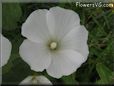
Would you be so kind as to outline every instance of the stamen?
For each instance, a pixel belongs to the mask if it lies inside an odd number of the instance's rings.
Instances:
[[[57,42],[51,42],[50,45],[50,49],[54,50],[55,49],[57,48]]]

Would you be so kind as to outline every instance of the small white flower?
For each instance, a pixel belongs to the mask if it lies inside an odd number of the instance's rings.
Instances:
[[[11,50],[12,46],[9,40],[6,38],[0,33],[0,38],[1,36],[0,40],[1,46],[0,44],[0,48],[1,62],[1,66],[5,66],[3,65],[7,64],[9,58],[11,53]]]
[[[29,76],[23,80],[20,84],[21,85],[31,84],[31,85],[33,84],[36,85],[34,84],[39,85],[37,84],[42,85],[46,85],[44,84],[48,85],[52,85],[52,84],[45,76],[39,75],[41,76]]]
[[[88,32],[85,28],[85,27],[80,25],[80,20],[78,14],[71,10],[66,9],[58,7],[53,7],[49,9],[51,10],[41,9],[43,10],[37,10],[30,14],[30,15],[26,21],[22,26],[22,35],[26,37],[28,39],[24,40],[24,41],[20,47],[20,54],[24,61],[28,63],[30,66],[32,70],[39,71],[43,71],[45,68],[49,75],[53,77],[58,78],[62,77],[64,75],[69,75],[77,70],[81,65],[83,63],[87,60],[88,54],[89,53],[88,48],[87,42],[88,36]]]

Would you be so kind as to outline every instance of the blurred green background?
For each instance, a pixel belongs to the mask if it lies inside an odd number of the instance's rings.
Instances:
[[[37,74],[40,75],[44,75],[49,78],[52,82],[54,84],[113,84],[114,82],[114,32],[113,34],[114,28],[114,9],[110,8],[86,8],[76,7],[75,3],[69,3],[71,2],[67,3],[2,3],[2,34],[11,41],[13,48],[12,46],[12,50],[10,58],[8,62],[4,67],[3,65],[2,74],[2,84],[18,84],[25,78],[29,75]],[[21,58],[19,54],[19,47],[25,38],[21,35],[21,27],[22,25],[30,14],[32,12],[35,10],[40,9],[48,9],[54,6],[58,6],[69,9],[73,10],[79,14],[81,22],[80,23],[86,27],[89,32],[88,44],[90,53],[89,54],[88,60],[74,73],[68,76],[63,76],[63,77],[59,79],[55,79],[55,78],[49,76],[45,71],[41,72],[36,72],[31,70],[28,64],[24,62]]]

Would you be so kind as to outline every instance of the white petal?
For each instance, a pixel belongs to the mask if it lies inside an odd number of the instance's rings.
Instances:
[[[47,23],[50,34],[50,35],[54,36],[55,34],[56,24],[55,20],[56,21],[53,14],[49,11],[48,10],[47,17]]]
[[[33,76],[29,76],[27,77],[22,81],[21,81],[20,85],[28,84],[32,84],[32,81],[31,83]]]
[[[22,85],[26,84],[24,85],[29,84],[41,84],[44,85],[42,84],[46,85],[45,84],[49,85],[47,84],[52,85],[52,84],[45,76],[39,75],[41,76],[29,76],[22,81],[21,81],[20,85]]]
[[[39,82],[39,84],[47,84],[52,85],[52,83],[44,76],[37,76],[37,78]]]
[[[3,43],[0,45],[1,47],[1,53],[0,51],[1,58],[1,62],[2,62],[1,66],[5,65],[10,57],[11,51],[12,46],[9,40],[4,37],[4,36],[0,34],[1,38],[0,40],[2,41],[0,43]]]
[[[88,38],[88,32],[84,26],[80,26],[80,28],[76,29],[78,28],[75,28],[72,30],[64,37],[62,43],[61,41],[62,44],[61,45],[63,49],[73,49],[77,51],[82,54],[85,58],[86,60],[88,56],[88,52],[89,53],[87,42]]]
[[[77,68],[79,68],[81,64],[85,61],[84,57],[79,53],[75,51],[71,50],[63,50],[57,53],[52,56],[52,62],[49,67],[49,68],[46,69],[48,74],[53,77],[58,78],[60,78],[64,75],[69,75],[74,72],[75,72]]]
[[[32,70],[38,71],[42,71],[48,67],[51,62],[51,59],[50,54],[46,48],[45,45],[44,45],[41,43],[35,43],[28,40],[25,40],[20,47],[20,54],[24,61],[28,63],[31,67]]]
[[[26,21],[22,26],[22,35],[26,37],[30,40],[34,41],[35,42],[43,41],[47,39],[48,39],[49,35],[49,33],[47,23],[47,18],[46,20],[47,16],[46,18],[47,14],[48,11],[44,9],[42,10],[37,10],[31,13],[29,17],[28,17]]]
[[[50,30],[50,32],[54,32],[54,34],[59,38],[57,39],[64,37],[64,35],[68,33],[72,28],[77,27],[80,25],[80,20],[78,14],[71,10],[58,7],[54,7],[50,8],[50,9],[47,15],[49,16],[47,16],[48,18],[47,19],[48,23],[47,21],[48,25],[48,26]]]

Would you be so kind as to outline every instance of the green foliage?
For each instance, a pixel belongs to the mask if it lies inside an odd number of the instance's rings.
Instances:
[[[112,71],[103,64],[102,63],[98,63],[96,66],[96,69],[100,77],[100,80],[96,83],[99,83],[102,84],[100,83],[105,84],[110,84],[112,79],[111,77],[112,75]]]
[[[49,78],[52,82],[54,84],[60,83],[65,84],[88,84],[92,83],[101,84],[112,84],[114,81],[114,71],[113,66],[114,60],[113,62],[114,54],[114,47],[113,49],[114,41],[114,37],[113,33],[114,29],[114,14],[112,10],[113,9],[107,8],[80,8],[75,6],[75,3],[19,3],[21,4],[15,3],[3,3],[3,9],[2,7],[3,13],[3,22],[2,20],[3,26],[3,35],[9,39],[12,43],[13,46],[10,58],[8,62],[3,68],[3,78],[2,83],[4,84],[9,83],[13,83],[13,82],[17,84],[21,82],[23,79],[29,75],[33,75],[34,71],[31,70],[28,64],[25,63],[21,58],[19,54],[19,47],[23,41],[24,39],[21,34],[21,27],[23,23],[30,14],[32,12],[37,9],[48,9],[54,6],[60,6],[69,9],[73,10],[79,14],[80,18],[80,23],[86,27],[89,33],[88,39],[89,51],[89,55],[87,60],[76,72],[71,75],[67,76],[63,76],[62,78],[58,79],[56,79],[48,75],[45,71],[36,73],[37,74],[39,75],[42,74]]]
[[[63,83],[64,84],[68,85],[73,84],[73,85],[78,84],[78,83],[75,78],[75,74],[75,73],[68,76],[64,76],[62,77]]]
[[[22,12],[19,4],[17,3],[13,3],[7,4],[9,3],[3,3],[2,7],[3,5],[2,9],[3,8],[2,12],[3,11],[2,13],[3,17],[3,27],[2,25],[3,29],[8,30],[12,30],[17,28],[18,23],[17,23],[19,20],[22,14]]]

